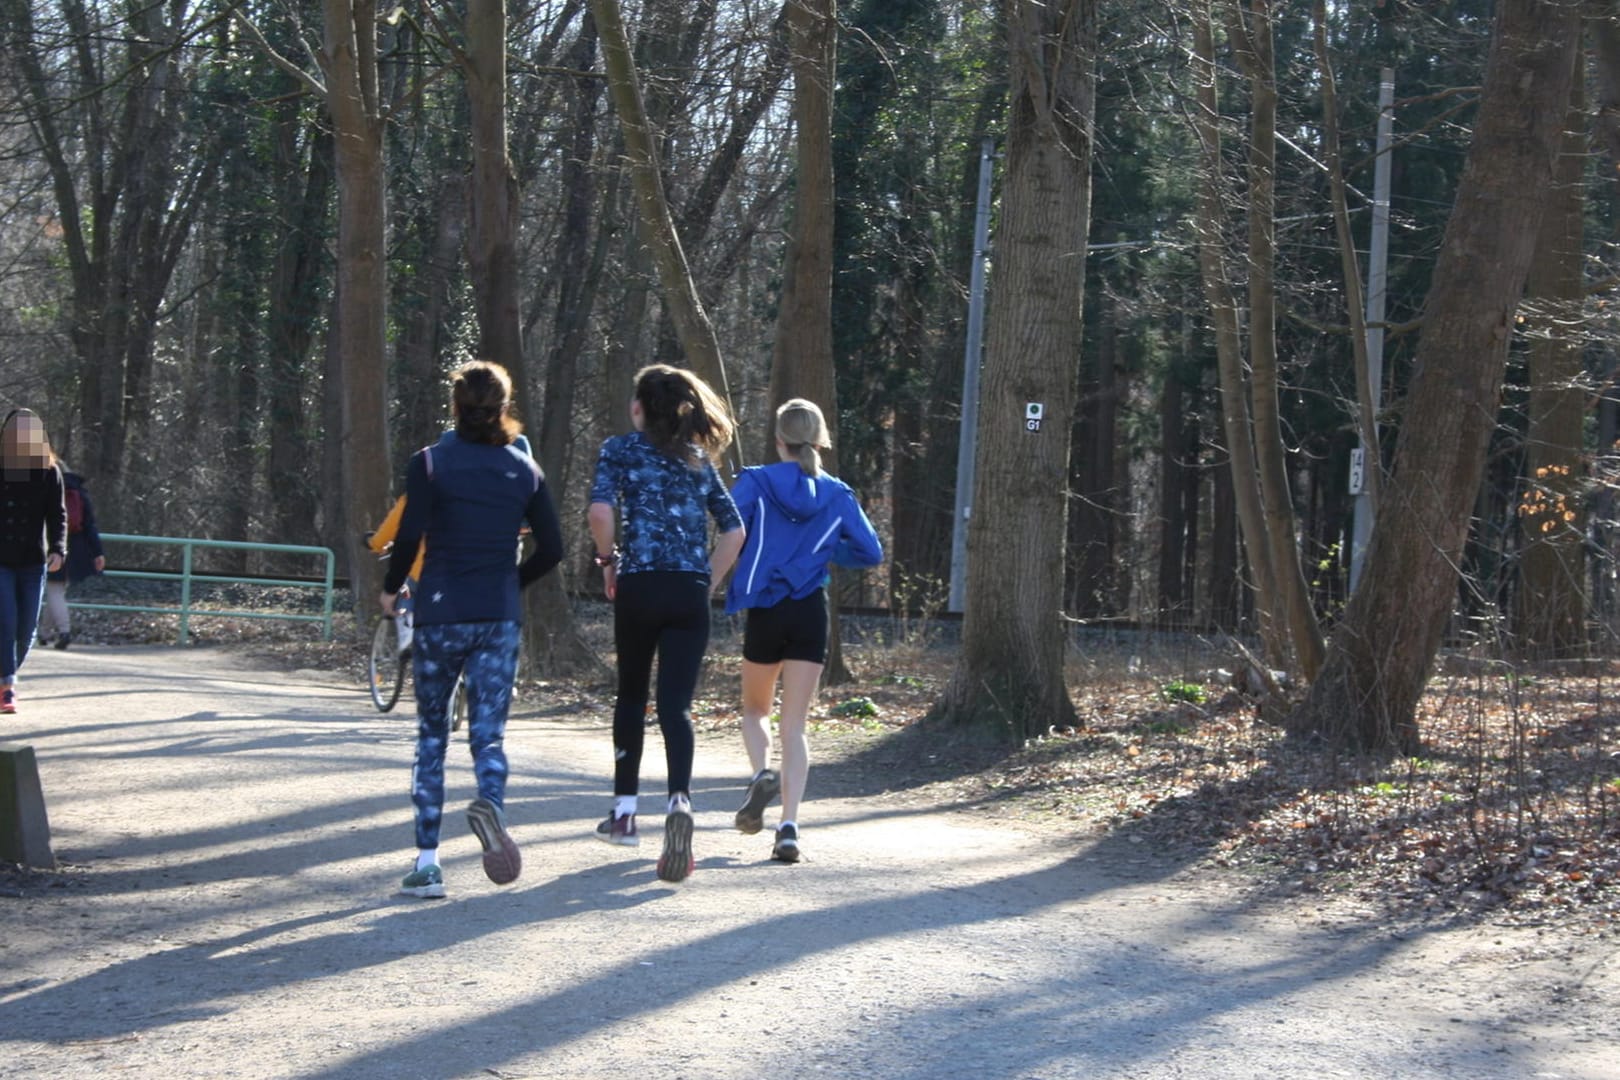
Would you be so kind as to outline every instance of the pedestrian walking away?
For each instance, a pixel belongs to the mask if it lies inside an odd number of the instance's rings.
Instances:
[[[638,372],[629,409],[634,431],[603,442],[591,490],[588,519],[606,595],[613,602],[618,681],[613,721],[614,805],[595,835],[611,844],[639,845],[636,815],[652,664],[658,662],[655,709],[665,748],[669,786],[663,849],[655,869],[659,878],[673,883],[686,879],[695,865],[690,789],[695,743],[690,707],[710,631],[710,600],[743,546],[744,534],[736,508],[712,461],[730,444],[734,428],[728,409],[705,382],[686,370],[654,364]],[[709,521],[720,533],[710,549]]]
[[[14,714],[19,707],[17,677],[35,636],[46,574],[61,569],[66,555],[67,523],[62,476],[40,418],[30,409],[14,409],[0,424],[0,714]]]
[[[455,371],[451,393],[455,429],[411,457],[406,476],[406,498],[380,599],[384,615],[395,616],[399,591],[424,546],[415,604],[412,660],[419,725],[412,782],[417,854],[415,865],[402,881],[401,893],[427,899],[446,895],[438,854],[444,793],[445,757],[450,734],[449,700],[458,677],[463,681],[477,796],[467,808],[468,825],[482,844],[484,873],[496,884],[509,884],[521,874],[521,854],[506,825],[505,794],[508,769],[504,740],[520,643],[521,615],[520,590],[554,568],[562,556],[561,528],[541,470],[531,456],[514,444],[520,426],[510,414],[512,385],[507,371],[499,365],[476,359]],[[520,565],[514,559],[514,540],[525,521],[532,531],[533,551]]]
[[[67,598],[69,587],[104,571],[105,557],[93,503],[82,477],[58,459],[63,481],[63,493],[67,524],[67,550],[64,565],[46,576],[44,608],[37,633],[38,640],[60,650],[68,648],[72,639],[70,611]]]
[[[830,565],[861,569],[879,564],[884,554],[878,535],[848,484],[822,471],[819,451],[832,446],[823,414],[814,402],[793,398],[777,409],[775,429],[778,463],[742,469],[732,492],[746,530],[746,541],[727,593],[727,612],[746,611],[741,687],[743,740],[754,773],[734,822],[741,833],[754,834],[763,830],[765,810],[779,794],[782,801],[781,819],[774,835],[772,858],[791,864],[800,860],[799,811],[808,779],[809,753],[806,723],[826,658],[829,637],[828,582]],[[769,722],[780,678],[782,700],[778,713],[781,770],[770,768],[772,741]]]

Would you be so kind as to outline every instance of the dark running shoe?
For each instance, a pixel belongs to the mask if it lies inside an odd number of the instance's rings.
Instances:
[[[497,885],[504,885],[516,880],[521,873],[521,857],[518,847],[505,828],[503,812],[487,800],[480,798],[473,801],[467,809],[468,824],[484,848],[483,867],[488,878]]]
[[[16,711],[15,696],[15,692],[12,686],[8,685],[0,690],[0,713],[7,714],[14,714]]]
[[[71,634],[67,632],[63,632],[57,636],[52,646],[58,650],[66,650],[69,646],[71,642]]]
[[[680,882],[691,874],[695,862],[692,852],[692,841],[694,821],[688,800],[679,798],[666,816],[663,851],[657,863],[656,872],[660,879],[670,882]]]
[[[595,837],[608,843],[625,846],[639,846],[639,841],[634,814],[617,815],[611,814],[595,828]]]
[[[743,805],[735,814],[735,826],[741,833],[752,835],[761,831],[764,823],[763,817],[765,809],[780,793],[780,775],[774,770],[767,768],[761,770],[749,784]]]
[[[775,840],[772,851],[772,859],[786,863],[797,863],[800,859],[801,855],[798,843],[798,832],[796,826],[792,824],[788,824],[776,829]]]
[[[420,898],[444,898],[446,894],[440,867],[435,864],[424,868],[414,869],[402,880],[400,891],[402,895]]]

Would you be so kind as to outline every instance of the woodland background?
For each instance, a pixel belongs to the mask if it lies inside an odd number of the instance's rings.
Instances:
[[[1620,25],[1612,3],[1428,0],[1270,5],[1263,0],[785,0],[471,0],[455,3],[0,0],[0,405],[40,410],[59,453],[89,480],[105,531],[331,545],[364,581],[356,537],[383,513],[409,453],[446,424],[446,372],[475,353],[507,362],[576,554],[539,596],[534,660],[558,670],[580,660],[564,597],[590,585],[583,502],[599,440],[624,428],[631,373],[656,358],[721,376],[742,425],[738,461],[762,460],[773,402],[806,392],[837,415],[835,470],[858,490],[884,533],[890,560],[875,573],[840,578],[843,602],[925,614],[943,610],[949,577],[980,144],[997,144],[979,473],[962,663],[940,708],[1031,734],[1074,718],[1060,672],[1069,627],[1119,622],[1257,638],[1262,660],[1319,688],[1291,707],[1299,725],[1360,745],[1416,745],[1414,709],[1442,639],[1517,659],[1583,658],[1612,649],[1616,619],[1617,332],[1611,312],[1620,149]],[[1374,540],[1363,612],[1349,611],[1350,453],[1377,423],[1372,484],[1430,479],[1447,496],[1398,495],[1458,521],[1456,543],[1407,522],[1437,563],[1401,562],[1396,539]],[[1362,277],[1369,227],[1380,70],[1395,72],[1383,391],[1358,393]],[[1038,462],[1017,457],[1030,441],[1008,403],[1048,402]],[[1439,406],[1413,390],[1423,369],[1470,389]],[[1473,303],[1492,348],[1438,328]],[[659,198],[680,245],[683,298],[656,215]],[[1424,626],[1392,619],[1417,582],[1439,595],[1408,602]]]

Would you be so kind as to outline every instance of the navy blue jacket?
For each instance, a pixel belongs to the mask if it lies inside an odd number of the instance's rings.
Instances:
[[[418,625],[521,620],[520,590],[555,567],[563,555],[560,524],[538,463],[516,446],[499,447],[463,441],[450,432],[437,443],[414,454],[406,474],[406,504],[383,589],[396,593],[405,580],[420,541],[427,540],[421,579],[415,586],[415,621]],[[519,529],[527,521],[535,549],[519,567],[515,555]]]
[[[795,461],[743,468],[731,492],[748,534],[728,588],[727,612],[769,607],[789,598],[804,598],[826,583],[829,564],[857,568],[877,565],[884,558],[880,539],[849,486],[832,475],[808,476]]]

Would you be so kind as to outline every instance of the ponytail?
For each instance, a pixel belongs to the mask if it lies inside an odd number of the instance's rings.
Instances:
[[[782,442],[804,473],[816,477],[821,471],[820,449],[830,448],[831,444],[823,414],[817,405],[805,399],[794,397],[779,407],[776,414],[776,436]]]
[[[457,434],[465,441],[498,446],[508,446],[522,430],[522,425],[509,415],[512,392],[511,377],[502,365],[483,360],[475,360],[460,366],[453,375],[452,402]]]
[[[635,397],[642,407],[643,432],[655,447],[695,468],[724,452],[734,435],[734,424],[726,406],[704,381],[689,371],[662,364],[654,364],[640,370],[636,376]]]

